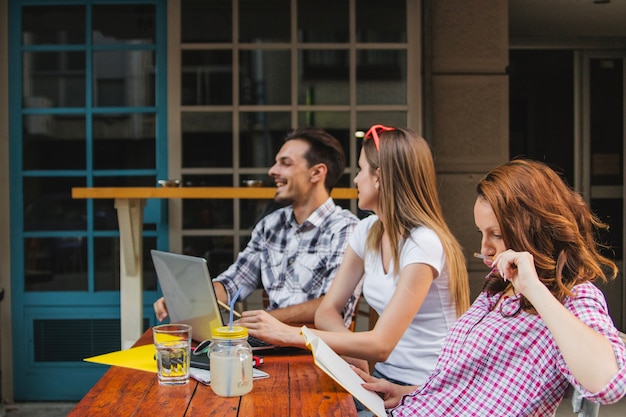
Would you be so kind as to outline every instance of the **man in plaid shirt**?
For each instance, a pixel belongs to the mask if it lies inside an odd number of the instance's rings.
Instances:
[[[273,212],[261,219],[254,228],[248,245],[238,256],[234,264],[214,279],[214,286],[219,300],[227,304],[237,290],[241,289],[239,299],[244,299],[256,289],[260,280],[269,298],[268,312],[281,321],[288,323],[313,323],[316,309],[330,285],[341,262],[348,237],[359,219],[350,212],[336,205],[330,196],[330,192],[343,173],[345,166],[345,154],[338,140],[324,130],[315,128],[299,128],[289,134],[275,158],[275,164],[269,169],[269,175],[273,178],[277,188],[275,201],[288,205]],[[360,293],[359,288],[346,306],[344,313],[347,326],[350,322]],[[154,305],[157,318],[162,321],[168,314],[162,297]]]

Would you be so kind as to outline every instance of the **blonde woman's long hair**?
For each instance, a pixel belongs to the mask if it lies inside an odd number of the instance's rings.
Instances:
[[[420,226],[428,227],[436,233],[442,244],[450,278],[449,289],[451,298],[455,304],[458,317],[469,308],[469,286],[467,268],[461,246],[450,230],[443,216],[438,195],[433,158],[429,146],[425,140],[410,129],[397,128],[378,133],[380,152],[372,139],[364,139],[363,150],[373,174],[380,168],[379,181],[380,185],[378,199],[379,219],[372,227],[367,238],[367,248],[372,251],[379,252],[381,242],[385,229],[389,237],[394,267],[394,273],[398,273],[401,244],[410,237],[412,230]]]

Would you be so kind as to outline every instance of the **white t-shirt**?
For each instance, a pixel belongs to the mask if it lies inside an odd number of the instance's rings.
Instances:
[[[438,274],[433,281],[420,309],[386,361],[377,363],[375,368],[389,378],[413,385],[422,385],[435,366],[445,337],[449,328],[456,320],[456,309],[449,295],[449,275],[441,242],[433,230],[422,226],[413,230],[410,237],[400,247],[400,271],[409,264],[420,263],[430,265]],[[365,255],[366,240],[368,232],[378,217],[372,214],[357,225],[350,238],[349,245],[364,262],[363,296],[369,305],[380,315],[394,294],[400,275],[394,275],[393,261],[391,262],[388,273],[384,272],[380,251],[376,253],[369,252]]]

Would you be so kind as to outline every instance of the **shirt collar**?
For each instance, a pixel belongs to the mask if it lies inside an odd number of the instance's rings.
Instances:
[[[326,201],[310,214],[308,218],[300,225],[297,224],[293,211],[293,207],[290,205],[285,212],[285,219],[286,223],[290,223],[291,225],[302,229],[306,227],[319,227],[325,220],[335,209],[335,204],[332,198],[329,197]]]

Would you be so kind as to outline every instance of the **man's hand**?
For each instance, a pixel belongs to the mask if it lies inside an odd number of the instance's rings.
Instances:
[[[161,322],[167,318],[168,317],[168,313],[164,297],[162,297],[153,303],[153,306],[157,320]]]

